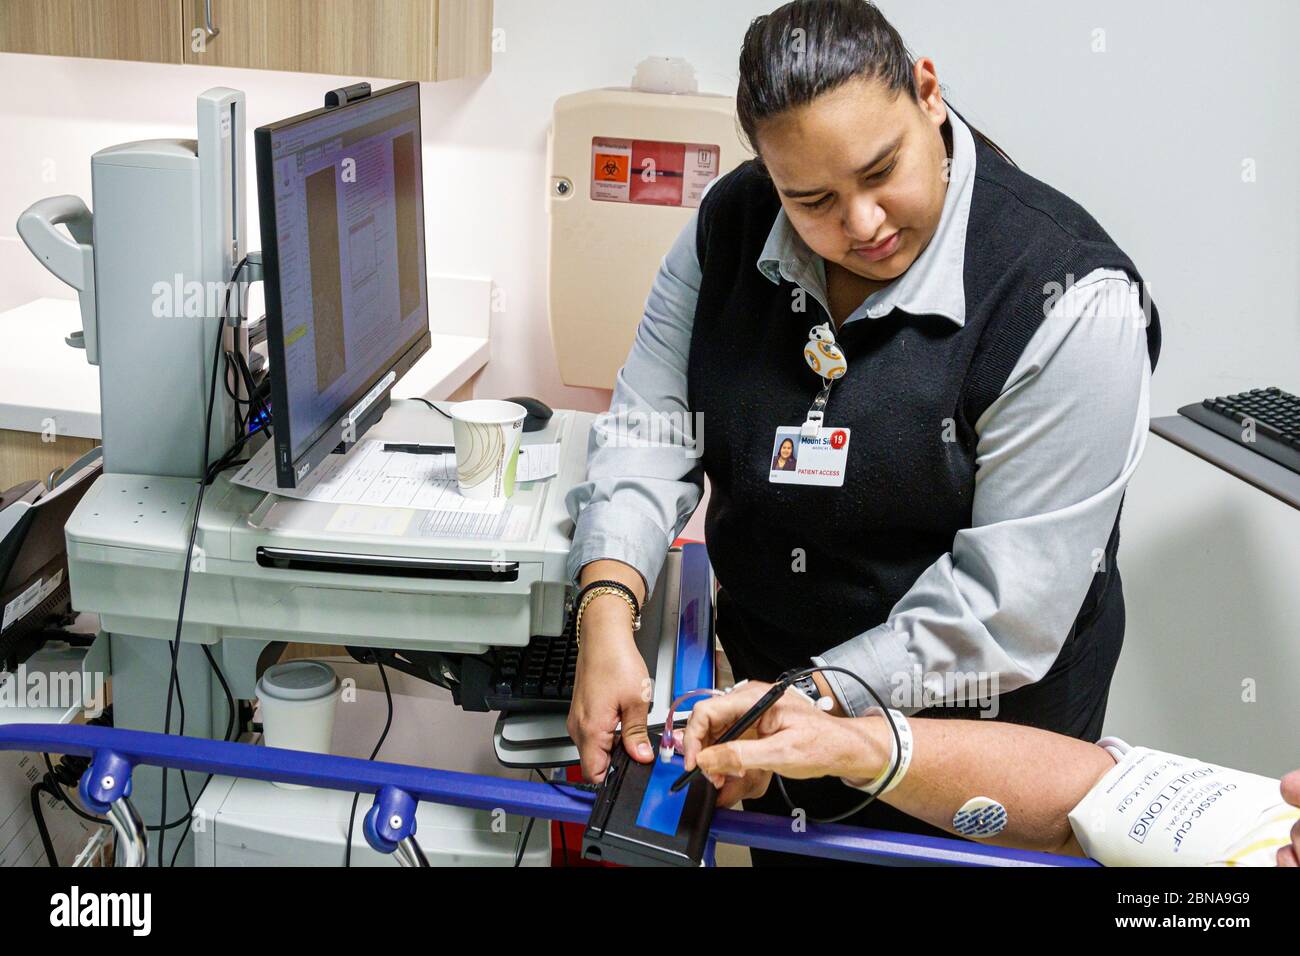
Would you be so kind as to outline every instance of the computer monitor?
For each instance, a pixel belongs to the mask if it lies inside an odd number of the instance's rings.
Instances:
[[[337,107],[316,110],[256,129],[255,140],[271,380],[272,426],[278,486],[293,487],[341,443],[356,441],[388,408],[390,388],[430,347],[426,277],[419,84],[404,83]]]

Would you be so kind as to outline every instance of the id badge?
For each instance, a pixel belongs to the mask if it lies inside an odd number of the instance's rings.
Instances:
[[[770,482],[807,485],[841,487],[844,483],[850,434],[850,429],[822,426],[815,435],[805,435],[801,426],[778,427],[773,444],[769,478]]]

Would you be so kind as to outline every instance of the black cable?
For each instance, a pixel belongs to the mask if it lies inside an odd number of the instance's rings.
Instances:
[[[234,696],[220,667],[213,656],[210,645],[205,644],[201,646],[204,654],[222,689],[227,705],[227,722],[223,741],[231,741],[235,723],[236,709]]]
[[[208,449],[210,444],[212,417],[216,398],[216,386],[222,349],[226,319],[230,314],[230,295],[248,261],[246,255],[237,265],[226,289],[223,313],[219,318],[212,364],[210,386],[202,442],[204,463],[193,514],[187,548],[184,554],[182,584],[175,635],[171,645],[170,673],[166,701],[163,734],[170,734],[173,697],[180,697],[179,674],[179,656],[185,607],[194,546],[209,469]],[[161,774],[161,787],[160,828],[166,824],[167,788],[168,769],[164,767]],[[165,839],[158,840],[157,865],[162,868]],[[193,813],[193,803],[189,797],[187,783],[182,770],[183,788],[186,792],[189,814]],[[182,698],[179,733],[184,733],[184,711]]]
[[[183,772],[179,775],[186,806],[186,819],[192,819],[196,801],[190,791],[187,776]],[[177,853],[175,850],[168,866],[174,866],[177,858]],[[189,831],[188,826],[177,842],[177,848]],[[200,790],[200,796],[208,783],[206,779],[204,785]],[[183,724],[178,733],[184,735]]]
[[[238,373],[238,369],[236,365],[235,353],[230,350],[225,350],[226,368],[223,377],[223,386],[228,396],[239,406],[247,406],[251,404],[250,400],[239,398],[232,389],[231,384],[232,373]]]
[[[223,741],[231,741],[235,722],[235,700],[223,672],[212,653],[210,645],[201,645],[204,654],[224,693],[227,709],[227,720]],[[174,867],[184,843],[193,827],[189,826],[177,842],[169,866]],[[200,798],[215,774],[209,773],[200,789]],[[198,801],[191,801],[191,810],[177,822],[193,821],[192,804]]]
[[[57,869],[59,865],[40,802],[40,794],[45,793],[63,804],[78,816],[97,825],[105,825],[105,820],[89,813],[76,804],[66,793],[65,787],[76,787],[85,771],[91,764],[90,758],[63,754],[56,765],[48,753],[42,753],[47,770],[46,774],[35,782],[31,788],[30,796],[33,813],[48,865]],[[112,709],[110,705],[99,715],[87,721],[89,726],[112,726]]]
[[[421,402],[440,414],[449,419],[453,417],[447,412],[440,408],[432,402],[419,396],[411,396],[415,400]]]
[[[250,403],[256,400],[256,394],[258,390],[245,356],[242,352],[235,351],[234,355],[237,369],[248,393]]]
[[[78,805],[68,794],[64,787],[75,788],[84,769],[78,772],[76,761],[84,760],[88,766],[89,759],[64,755],[57,764],[52,763],[49,754],[42,754],[47,766],[47,777],[33,785],[33,790],[39,790],[62,802],[68,809],[81,818],[97,825],[107,825],[108,821],[104,818],[87,812]],[[189,822],[189,815],[184,815],[161,828],[155,824],[144,828],[149,832],[157,832],[174,829]],[[38,829],[44,829],[43,813],[38,812],[36,816]]]
[[[250,399],[241,399],[232,393],[227,383],[226,391],[235,403],[234,413],[237,434],[242,437],[257,434],[263,431],[268,435],[272,434],[270,409],[264,397],[253,394],[253,389],[249,387]],[[239,353],[226,352],[226,361],[229,368],[238,371],[234,356]],[[254,419],[261,419],[256,428],[252,427]]]
[[[889,772],[879,786],[859,804],[847,811],[828,818],[805,817],[808,822],[820,824],[837,823],[860,812],[873,802],[887,789],[897,773],[902,759],[902,744],[900,734],[888,707],[872,687],[857,674],[842,667],[826,665],[809,667],[795,672],[788,672],[780,678],[788,686],[805,677],[820,672],[833,672],[843,674],[857,681],[876,702],[889,724],[894,737],[894,748],[893,759]],[[772,774],[778,789],[791,811],[799,810],[791,800],[779,774]]]
[[[571,797],[573,794],[567,793],[564,788],[568,788],[591,793],[599,792],[600,785],[581,782],[566,781],[562,783],[558,783],[548,778],[539,771],[537,771],[542,780],[558,792]]]
[[[268,435],[273,434],[270,423],[271,411],[265,400],[270,396],[262,394],[265,390],[258,387],[242,353],[238,351],[225,350],[226,373],[223,377],[223,383],[226,393],[235,403],[235,416],[238,433],[242,436],[249,434],[249,428],[254,418],[260,416],[264,421],[252,434],[265,430]],[[241,379],[249,398],[239,398],[231,388],[230,381],[232,371]],[[242,412],[240,408],[247,409],[247,413]]]
[[[272,434],[271,425],[271,410],[263,398],[259,398],[260,391],[245,358],[242,353],[236,351],[235,356],[238,370],[250,397],[250,413],[248,420],[252,419],[254,411],[263,417],[264,421],[262,426],[268,434]],[[248,425],[246,420],[245,429]]]
[[[223,455],[220,459],[210,465],[205,475],[205,483],[210,484],[220,472],[225,470],[235,463],[238,453],[248,441],[260,433],[264,429],[269,432],[269,425],[264,425],[256,431],[249,432],[241,436]]]
[[[99,824],[105,822],[100,818],[87,812],[67,797],[65,787],[76,788],[81,775],[91,762],[88,758],[65,755],[61,756],[57,765],[52,762],[49,754],[43,752],[42,756],[47,768],[47,773],[35,786],[44,787],[46,792],[65,803],[68,808],[85,820]]]
[[[376,657],[375,662],[382,680],[387,702],[387,715],[383,730],[368,759],[373,762],[382,748],[391,727],[393,716],[393,699],[391,690],[383,663]],[[358,791],[354,796],[351,807],[345,847],[345,868],[351,866],[351,851],[356,812],[360,795]]]
[[[564,830],[565,824],[561,821],[557,821],[556,824],[558,829],[562,851],[562,858],[564,862],[564,866],[568,866],[568,856],[567,841]],[[564,793],[563,789],[540,770],[535,770],[541,780],[549,785],[558,792]],[[591,789],[598,789],[593,784]]]
[[[162,827],[155,825],[149,825],[144,828],[151,833],[159,833],[172,830],[180,826],[186,825],[191,820],[191,815],[187,813]],[[200,798],[203,792],[201,789]]]
[[[536,818],[529,818],[522,836],[519,847],[517,851],[514,863],[514,868],[519,868],[521,864]]]
[[[53,868],[60,867],[49,831],[45,822],[40,804],[40,794],[46,790],[40,782],[32,786],[30,794],[31,806],[36,823],[40,839],[45,853],[48,865]]]
[[[60,787],[51,784],[48,780],[42,779],[33,785],[33,789],[40,789],[61,802],[76,815],[85,820],[97,824],[102,824],[106,822],[103,818],[94,816],[75,804]]]

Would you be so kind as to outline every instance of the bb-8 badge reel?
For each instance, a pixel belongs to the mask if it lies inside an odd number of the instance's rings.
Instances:
[[[803,354],[808,366],[823,379],[823,385],[813,402],[801,430],[801,436],[814,439],[819,436],[825,408],[828,402],[833,382],[847,373],[847,359],[838,344],[828,322],[810,328],[809,341],[804,347]]]

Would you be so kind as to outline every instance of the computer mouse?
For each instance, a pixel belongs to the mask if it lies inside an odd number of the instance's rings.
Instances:
[[[523,428],[524,433],[543,430],[553,415],[553,410],[539,399],[528,397],[513,397],[506,400],[524,407],[527,413]]]

